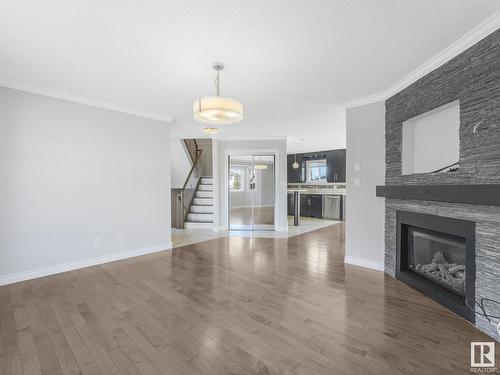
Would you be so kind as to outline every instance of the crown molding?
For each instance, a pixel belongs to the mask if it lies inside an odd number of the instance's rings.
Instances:
[[[43,87],[20,82],[4,80],[0,80],[0,86],[26,92],[59,99],[72,102],[109,110],[145,118],[167,122],[171,122],[175,119],[169,115],[145,110],[121,104],[93,98],[72,95],[59,91]]]
[[[426,75],[466,50],[493,32],[500,28],[500,0],[497,0],[497,8],[496,12],[462,37],[447,47],[403,78],[385,90],[375,94],[343,102],[343,106],[347,109],[378,102],[386,100],[404,89]]]
[[[346,101],[342,103],[345,109],[348,109],[378,102],[385,101],[387,98],[385,91],[379,93],[359,98],[347,101]]]

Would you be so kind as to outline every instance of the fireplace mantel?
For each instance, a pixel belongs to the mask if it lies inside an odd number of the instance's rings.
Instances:
[[[469,204],[495,206],[500,206],[500,184],[483,184],[479,185],[402,185],[376,186],[376,196],[394,199],[429,201]]]

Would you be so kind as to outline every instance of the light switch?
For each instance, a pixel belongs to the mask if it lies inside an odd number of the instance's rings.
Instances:
[[[359,172],[361,168],[361,166],[360,162],[356,162],[354,165],[354,170],[357,172]]]
[[[359,187],[361,185],[361,181],[360,178],[354,178],[354,186]]]

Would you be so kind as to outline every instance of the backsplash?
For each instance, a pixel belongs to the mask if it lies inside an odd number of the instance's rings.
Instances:
[[[334,189],[339,190],[346,189],[346,184],[344,183],[340,184],[334,183],[313,184],[293,183],[289,183],[288,186],[289,189],[297,188],[306,189],[315,189],[319,190],[323,189],[330,190]]]

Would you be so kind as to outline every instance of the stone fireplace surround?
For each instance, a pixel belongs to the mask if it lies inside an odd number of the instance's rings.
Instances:
[[[475,266],[476,270],[475,287],[476,300],[483,298],[489,298],[500,301],[500,207],[480,206],[420,201],[386,199],[385,228],[385,272],[395,278],[396,262],[396,210],[413,212],[473,221],[476,223],[476,233]],[[476,315],[476,326],[483,331],[498,339],[498,334],[493,326],[484,317]],[[499,311],[491,310],[495,312],[497,316]]]
[[[469,306],[474,307],[475,295],[475,222],[452,218],[439,215],[432,215],[417,213],[410,211],[396,211],[396,258],[395,277],[422,292],[442,305],[475,324],[475,313]],[[456,268],[458,273],[459,267],[465,267],[464,278],[455,278],[449,270]],[[435,271],[425,273],[425,269]],[[412,236],[417,232],[417,237]],[[439,251],[441,256],[436,256]],[[418,265],[423,266],[419,270]],[[452,282],[458,282],[455,286]],[[414,241],[419,241],[418,245]]]
[[[377,189],[378,196],[386,196],[385,213],[385,273],[396,277],[396,211],[406,211],[472,221],[476,223],[475,244],[475,289],[476,301],[486,297],[500,302],[500,206],[497,199],[488,200],[476,198],[486,189],[496,198],[500,193],[500,30],[497,30],[445,64],[422,78],[386,101],[386,186]],[[402,141],[402,122],[455,100],[460,100],[460,169],[456,172],[437,174],[424,174],[402,175],[401,155]],[[460,191],[462,186],[467,184],[467,196],[462,195],[460,199],[438,199],[439,194],[426,194],[426,185],[444,193]],[[475,325],[482,331],[499,340],[500,336],[493,325],[480,315],[476,315]],[[500,316],[500,307],[488,304],[489,313]],[[391,195],[391,187],[398,193]]]

